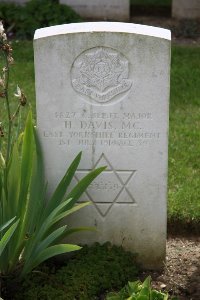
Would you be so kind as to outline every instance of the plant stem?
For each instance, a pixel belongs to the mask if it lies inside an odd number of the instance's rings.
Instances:
[[[7,166],[8,162],[10,156],[11,144],[11,138],[12,124],[11,115],[9,99],[8,87],[9,81],[9,65],[8,60],[6,55],[5,54],[6,60],[6,77],[5,92],[6,106],[7,110],[8,122],[8,131],[7,142],[6,159],[6,164]]]

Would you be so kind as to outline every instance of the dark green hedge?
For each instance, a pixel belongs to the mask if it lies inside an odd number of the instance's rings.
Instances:
[[[76,13],[69,7],[65,5],[62,5],[53,0],[31,0],[22,6],[14,4],[0,3],[0,19],[3,20],[4,25],[7,30],[8,35],[13,35],[18,38],[25,38],[32,39],[36,29],[49,26],[75,22],[80,22],[81,20],[80,16]]]

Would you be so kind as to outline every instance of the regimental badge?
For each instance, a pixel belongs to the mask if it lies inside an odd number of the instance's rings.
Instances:
[[[132,82],[129,78],[129,63],[127,59],[124,55],[113,49],[106,47],[97,47],[85,51],[78,56],[75,60],[72,66],[71,73],[71,79],[72,85],[75,91],[86,97],[86,99],[93,103],[108,103],[112,101],[116,98],[128,91],[132,87]]]

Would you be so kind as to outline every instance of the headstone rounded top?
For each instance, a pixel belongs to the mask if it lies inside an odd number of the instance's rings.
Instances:
[[[89,170],[93,170],[101,166],[107,166],[106,170],[96,178],[78,200],[78,204],[90,200],[92,205],[79,214],[68,219],[69,228],[82,226],[97,227],[97,231],[91,234],[83,234],[70,238],[69,243],[90,244],[95,242],[104,243],[110,240],[112,244],[121,245],[126,249],[139,254],[137,260],[144,268],[158,268],[162,266],[165,259],[166,237],[166,230],[168,139],[170,68],[170,31],[164,29],[136,24],[105,22],[96,22],[55,26],[37,30],[35,35],[34,52],[37,111],[37,126],[42,149],[45,156],[45,178],[48,183],[47,196],[51,195],[77,153],[82,152],[82,159],[72,179],[69,189],[70,192],[76,184],[81,184],[81,180],[87,175]],[[97,0],[79,0],[79,2],[97,2]],[[105,0],[98,0],[98,3],[105,2]]]
[[[77,33],[92,32],[112,32],[129,33],[133,33],[137,34],[151,36],[171,40],[171,31],[166,29],[144,25],[135,24],[131,23],[113,22],[86,22],[82,23],[75,23],[60,25],[52,26],[36,30],[34,37],[35,41],[37,39],[44,38],[57,35]]]

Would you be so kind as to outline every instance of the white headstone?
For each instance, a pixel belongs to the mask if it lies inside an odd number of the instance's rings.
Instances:
[[[200,0],[173,0],[172,5],[172,16],[176,18],[185,19],[196,19],[200,18]]]
[[[130,10],[130,5],[129,0],[75,0],[60,0],[61,5],[62,4],[66,4],[70,6],[78,13],[83,17],[91,19],[108,20],[126,21],[129,20]]]
[[[37,124],[45,156],[46,168],[46,175],[49,183],[49,187],[54,188],[75,156],[79,151],[83,151],[82,160],[78,171],[74,179],[75,184],[94,167],[107,165],[107,170],[95,180],[80,201],[91,200],[94,204],[82,210],[67,220],[67,224],[75,226],[97,226],[98,232],[75,235],[73,242],[88,243],[109,241],[139,254],[139,259],[145,267],[160,267],[165,257],[166,231],[167,164],[168,140],[168,110],[170,75],[170,32],[164,29],[141,25],[118,23],[97,22],[64,25],[40,29],[36,31],[34,44],[37,105]]]

